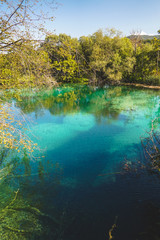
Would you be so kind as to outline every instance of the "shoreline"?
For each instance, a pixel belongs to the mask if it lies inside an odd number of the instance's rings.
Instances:
[[[141,87],[151,89],[155,89],[159,90],[160,88],[160,86],[147,85],[143,84],[135,83],[122,83],[122,85],[126,86],[130,86]]]

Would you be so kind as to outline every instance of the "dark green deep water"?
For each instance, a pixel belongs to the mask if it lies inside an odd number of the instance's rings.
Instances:
[[[112,87],[98,88],[83,86],[66,86],[51,90],[43,91],[38,93],[22,91],[20,95],[21,101],[13,100],[13,108],[17,108],[24,113],[29,120],[31,139],[38,144],[40,150],[35,150],[34,156],[40,158],[30,160],[26,158],[14,168],[14,175],[9,176],[6,180],[2,182],[0,191],[1,209],[11,202],[15,196],[14,191],[20,190],[13,204],[13,209],[9,211],[0,218],[1,239],[25,239],[86,240],[109,240],[109,231],[115,222],[117,226],[111,233],[115,240],[149,240],[160,239],[160,232],[158,224],[160,224],[160,213],[158,213],[160,205],[160,180],[159,176],[145,167],[146,163],[140,137],[145,136],[151,127],[151,121],[156,117],[160,117],[160,91],[122,87]],[[130,169],[125,169],[126,161]],[[15,229],[23,230],[20,233]],[[35,212],[40,209],[41,213]]]

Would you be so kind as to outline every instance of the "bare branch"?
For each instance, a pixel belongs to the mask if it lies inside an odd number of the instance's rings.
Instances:
[[[22,0],[18,6],[14,11],[9,17],[6,23],[8,23],[11,19],[21,7],[23,3],[25,0]]]
[[[19,42],[23,40],[24,39],[18,39],[18,40],[7,44],[1,47],[0,46],[0,51],[4,51],[2,50],[4,49]]]

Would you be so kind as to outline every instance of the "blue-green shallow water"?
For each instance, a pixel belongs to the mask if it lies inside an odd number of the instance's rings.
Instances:
[[[9,184],[13,188],[19,188],[24,199],[47,215],[55,217],[60,224],[54,225],[50,219],[46,218],[43,223],[48,230],[37,236],[25,235],[26,239],[50,239],[79,240],[108,240],[110,230],[116,219],[117,226],[112,233],[115,240],[130,240],[153,239],[159,233],[156,225],[159,219],[157,207],[159,207],[160,193],[160,180],[158,176],[145,170],[141,171],[141,163],[145,164],[140,137],[145,135],[151,127],[151,120],[160,116],[160,91],[121,87],[107,87],[103,89],[83,86],[68,86],[37,93],[21,92],[21,101],[14,101],[14,106],[24,112],[32,122],[30,126],[32,140],[37,143],[41,150],[34,153],[35,156],[46,156],[36,160],[25,163],[25,167],[17,166],[16,174],[20,174],[25,169],[25,176],[17,178]],[[137,168],[137,172],[123,170],[127,158],[129,163]]]

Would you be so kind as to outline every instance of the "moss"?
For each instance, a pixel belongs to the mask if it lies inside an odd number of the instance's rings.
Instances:
[[[22,240],[43,239],[48,237],[46,236],[53,236],[53,240],[54,239],[58,233],[58,230],[56,230],[60,224],[59,221],[52,217],[43,213],[38,209],[29,205],[29,204],[20,197],[18,195],[18,191],[17,191],[12,201],[5,207],[0,211],[0,239],[6,240],[10,239],[11,240],[21,239]],[[46,223],[50,222],[54,230],[54,232],[52,232],[46,224]]]

